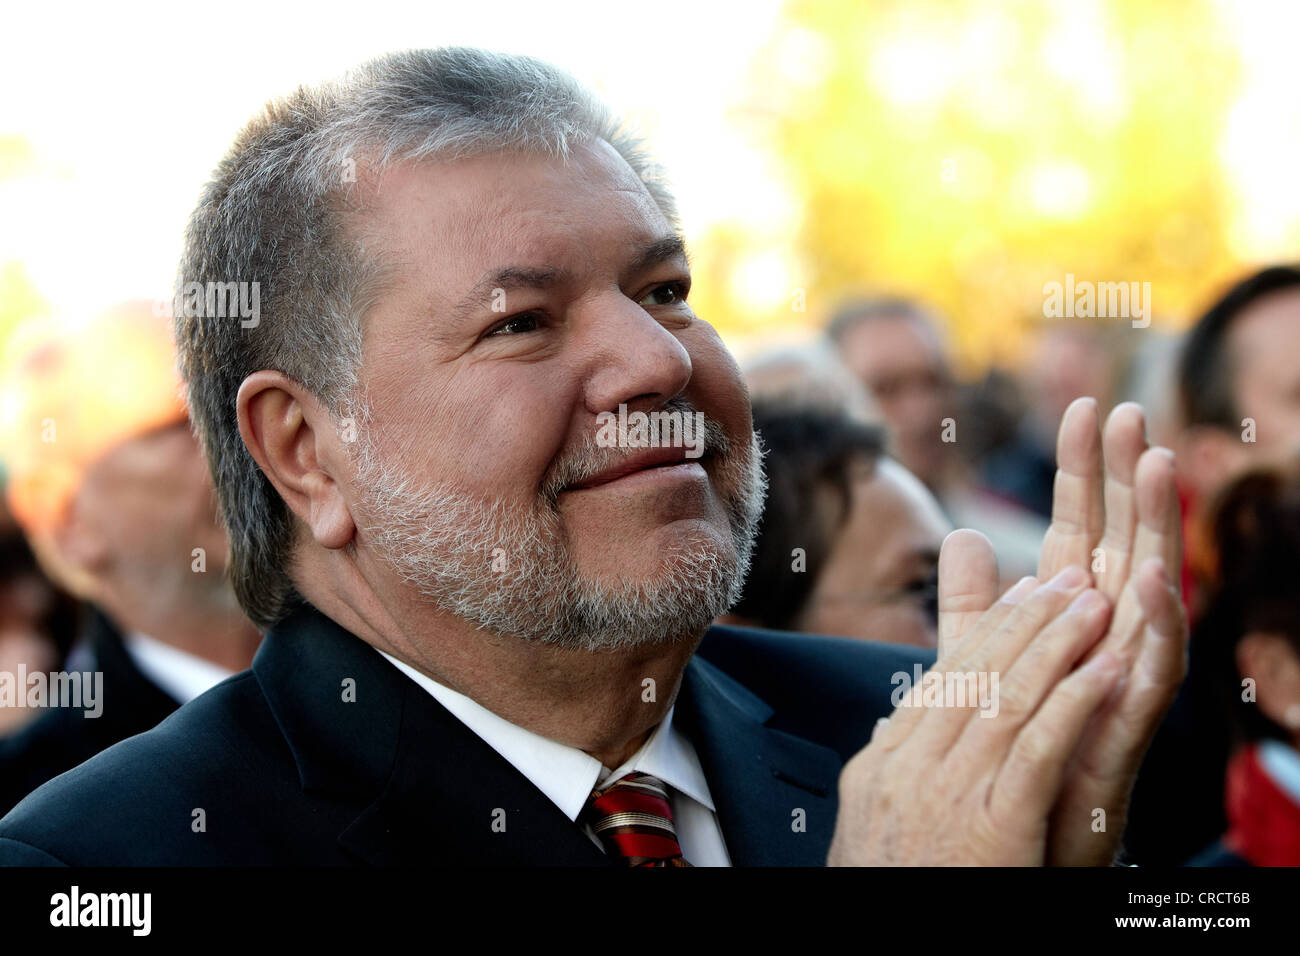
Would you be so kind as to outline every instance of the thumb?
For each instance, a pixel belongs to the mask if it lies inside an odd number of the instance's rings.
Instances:
[[[961,639],[997,599],[999,580],[996,555],[987,537],[972,529],[959,529],[949,534],[944,541],[940,553],[938,571],[938,659],[942,660],[952,653]]]

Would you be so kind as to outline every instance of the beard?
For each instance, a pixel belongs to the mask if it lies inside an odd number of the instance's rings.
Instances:
[[[443,484],[422,488],[410,473],[376,452],[366,409],[355,406],[346,413],[359,425],[355,456],[359,535],[422,599],[484,631],[563,649],[594,651],[625,649],[694,639],[740,599],[766,490],[760,442],[753,433],[743,448],[730,441],[714,420],[704,417],[704,461],[712,461],[711,478],[723,498],[730,530],[724,542],[703,529],[683,534],[661,556],[653,573],[643,579],[598,580],[584,574],[571,556],[557,498],[566,487],[598,474],[628,453],[598,446],[592,437],[557,459],[530,506],[483,498]],[[695,413],[689,403],[673,399],[663,410]]]

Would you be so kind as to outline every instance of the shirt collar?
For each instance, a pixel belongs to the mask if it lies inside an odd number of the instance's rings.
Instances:
[[[132,632],[125,636],[123,642],[130,657],[140,671],[157,686],[181,704],[185,704],[232,675],[232,672],[214,663],[139,632]]]
[[[381,655],[420,686],[541,790],[570,819],[576,821],[596,786],[617,780],[631,771],[650,774],[714,812],[714,807],[699,759],[691,743],[672,723],[672,707],[636,754],[614,771],[610,771],[596,758],[580,750],[539,735],[503,719],[466,696],[443,685],[404,662],[380,650]]]

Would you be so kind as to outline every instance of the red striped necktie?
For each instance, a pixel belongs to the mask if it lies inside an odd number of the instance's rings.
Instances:
[[[682,852],[676,836],[665,785],[654,776],[631,772],[604,789],[595,790],[583,811],[582,820],[590,825],[609,855],[628,867],[691,867],[682,857]]]

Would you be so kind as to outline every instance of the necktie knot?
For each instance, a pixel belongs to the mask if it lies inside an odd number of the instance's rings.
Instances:
[[[630,773],[605,788],[594,791],[584,811],[584,821],[590,825],[609,855],[632,867],[691,866],[684,860],[676,835],[666,788],[660,780],[647,774]]]

